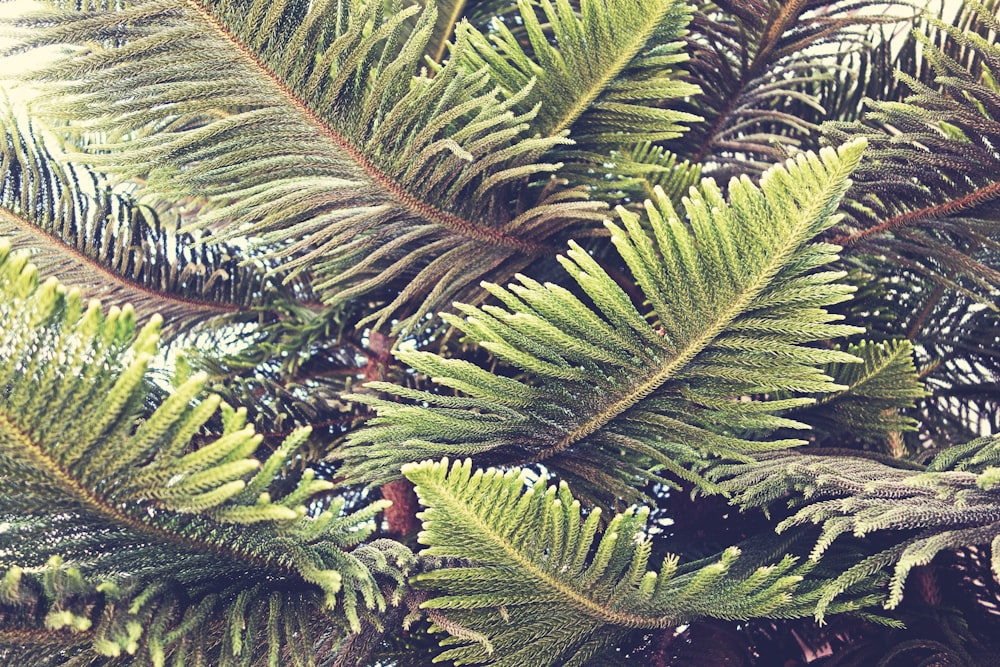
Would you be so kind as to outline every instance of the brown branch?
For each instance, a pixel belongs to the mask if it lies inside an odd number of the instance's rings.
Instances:
[[[842,235],[832,239],[831,243],[847,247],[855,247],[872,236],[893,231],[900,228],[931,218],[945,217],[963,209],[973,207],[990,200],[1000,195],[1000,179],[988,185],[973,191],[963,197],[940,204],[927,207],[895,216],[875,226],[846,235]]]
[[[384,485],[380,489],[383,498],[392,502],[391,506],[385,510],[384,517],[387,523],[387,533],[400,538],[407,538],[415,535],[421,526],[421,522],[416,518],[416,514],[419,510],[419,503],[412,483],[405,479],[399,479]]]
[[[29,647],[44,645],[69,646],[89,645],[93,642],[95,630],[79,631],[73,631],[63,630],[55,631],[39,628],[8,627],[0,629],[0,645],[19,645]]]
[[[788,27],[797,20],[807,0],[793,0],[784,5],[776,18],[771,22],[761,41],[761,47],[748,68],[748,73],[753,73],[765,60],[775,48],[779,39]]]

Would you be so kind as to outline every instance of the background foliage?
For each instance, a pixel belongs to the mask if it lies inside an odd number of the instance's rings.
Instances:
[[[992,0],[945,7],[822,0],[686,3],[679,0],[86,0],[52,0],[8,22],[15,54],[52,53],[6,84],[14,101],[27,81],[39,92],[29,103],[5,102],[0,121],[0,478],[0,662],[51,667],[501,665],[996,665],[1000,594],[1000,346],[998,338],[1000,147],[1000,17]]]

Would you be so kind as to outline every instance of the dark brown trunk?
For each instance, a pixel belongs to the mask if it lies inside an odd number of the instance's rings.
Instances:
[[[403,538],[414,536],[420,528],[420,522],[415,516],[420,507],[412,485],[408,480],[400,479],[381,486],[381,493],[383,498],[392,502],[392,506],[386,509],[384,515],[387,525],[387,532],[391,535]]]

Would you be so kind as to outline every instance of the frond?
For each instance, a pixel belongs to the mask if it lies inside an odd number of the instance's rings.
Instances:
[[[994,308],[990,294],[1000,282],[1000,275],[987,257],[997,254],[997,223],[988,206],[1000,193],[1000,155],[996,148],[1000,139],[1000,125],[993,119],[1000,97],[996,82],[1000,77],[1000,47],[975,31],[963,32],[936,19],[928,19],[928,33],[914,32],[934,73],[933,83],[918,80],[913,72],[900,72],[898,76],[911,92],[902,102],[871,102],[863,120],[852,124],[831,124],[825,127],[826,137],[835,144],[852,137],[864,136],[872,147],[871,158],[856,172],[854,185],[845,198],[843,223],[832,240],[855,253],[883,255],[914,272],[923,273],[950,287],[979,295],[983,302]],[[977,9],[984,30],[997,24],[993,12],[970,0],[967,6]],[[960,62],[949,55],[957,50],[967,54]]]
[[[61,163],[44,145],[45,136],[29,124],[17,121],[11,109],[4,109],[0,118],[3,151],[0,161],[0,233],[18,247],[33,249],[32,261],[48,274],[58,274],[64,283],[81,288],[88,297],[99,298],[109,305],[131,304],[145,318],[159,312],[167,325],[179,329],[205,319],[247,310],[263,301],[264,294],[275,289],[264,276],[261,265],[240,265],[242,252],[234,246],[212,243],[207,234],[198,245],[194,236],[176,233],[180,220],[160,216],[125,193],[114,191],[100,176],[80,166]]]
[[[681,81],[675,66],[688,60],[680,40],[690,19],[691,7],[680,0],[582,0],[578,7],[566,0],[518,1],[519,23],[523,25],[525,40],[519,39],[504,22],[495,19],[487,36],[467,25],[462,28],[472,48],[462,54],[471,70],[487,67],[494,82],[511,93],[531,88],[520,103],[522,111],[539,108],[531,127],[543,136],[554,137],[567,131],[575,146],[560,150],[560,155],[574,162],[586,157],[586,151],[628,150],[636,142],[663,140],[680,136],[688,124],[700,120],[696,115],[671,109],[671,102],[699,93],[698,86]]]
[[[615,204],[622,203],[638,206],[647,199],[656,199],[655,189],[659,187],[675,206],[679,207],[684,196],[700,182],[701,166],[678,160],[677,156],[650,142],[642,142],[627,150],[614,150],[608,155],[593,154],[591,162],[568,164],[561,173],[571,174],[572,181],[590,186],[593,196]]]
[[[307,471],[279,495],[276,482],[309,432],[298,429],[263,463],[251,457],[261,440],[245,423],[246,413],[221,404],[223,434],[194,448],[190,440],[221,407],[217,396],[196,400],[206,379],[198,374],[179,386],[145,422],[135,423],[144,397],[144,372],[157,346],[158,317],[136,334],[134,313],[128,306],[103,313],[97,301],[84,306],[78,293],[50,280],[38,286],[35,267],[4,243],[0,252],[0,485],[20,491],[0,497],[0,568],[11,577],[48,581],[65,575],[72,585],[51,590],[47,615],[28,630],[93,627],[92,650],[106,656],[137,654],[142,665],[181,665],[196,655],[210,656],[214,665],[239,665],[266,656],[267,664],[276,665],[280,655],[308,656],[316,627],[358,629],[361,615],[375,613],[392,603],[413,557],[406,548],[392,542],[364,543],[374,530],[372,517],[385,506],[379,502],[343,517],[339,500],[325,507],[311,498],[333,486]],[[0,605],[18,605],[24,600],[20,585],[10,587]],[[18,617],[0,614],[5,626]]]
[[[891,447],[894,434],[916,430],[917,422],[913,417],[902,415],[901,410],[913,408],[916,401],[927,395],[917,378],[912,344],[904,339],[877,343],[865,341],[846,347],[848,353],[862,360],[861,364],[829,364],[824,372],[845,390],[816,396],[816,403],[793,412],[795,418],[808,424],[819,431],[819,439],[841,448],[845,442],[857,442]]]
[[[450,41],[456,33],[456,27],[465,17],[466,10],[473,8],[482,3],[469,3],[465,0],[439,0],[434,3],[437,10],[437,15],[434,28],[425,47],[425,56],[436,63],[441,63],[447,58]]]
[[[401,348],[396,357],[458,395],[409,390],[386,383],[371,383],[371,389],[416,402],[412,405],[360,393],[349,398],[373,406],[379,416],[365,429],[351,434],[345,452],[348,481],[374,483],[397,476],[401,464],[429,456],[477,456],[477,461],[502,464],[539,462],[590,496],[635,499],[637,481],[664,479],[666,471],[709,488],[695,472],[714,454],[745,459],[751,452],[797,445],[801,440],[745,438],[800,424],[772,414],[814,400],[806,397],[778,401],[741,398],[777,392],[817,393],[841,390],[817,365],[856,360],[846,352],[803,345],[861,331],[841,324],[823,306],[847,299],[854,288],[836,282],[844,273],[816,270],[835,258],[836,247],[809,241],[836,221],[832,215],[865,146],[855,143],[816,155],[804,155],[766,173],[759,188],[746,179],[731,181],[729,203],[710,179],[683,201],[690,224],[682,223],[665,195],[646,205],[648,233],[637,214],[618,209],[624,228],[607,222],[613,241],[650,305],[644,314],[588,254],[574,244],[561,262],[595,307],[563,288],[522,277],[507,288],[486,286],[504,306],[460,307],[467,317],[447,319],[473,342],[523,374],[523,379],[503,377],[463,360],[446,360],[432,353]]]
[[[860,537],[892,531],[891,547],[872,553],[825,586],[816,614],[821,618],[828,604],[858,581],[883,568],[893,571],[885,606],[892,609],[901,602],[907,576],[914,567],[927,564],[940,552],[972,545],[1000,544],[1000,495],[996,492],[1000,481],[1000,442],[995,438],[982,438],[964,445],[951,447],[932,461],[926,472],[889,466],[871,460],[778,453],[761,457],[754,465],[719,466],[711,475],[744,507],[764,507],[776,501],[787,501],[790,492],[793,504],[805,506],[776,526],[779,531],[802,524],[818,524],[823,528],[810,558],[817,559],[839,538],[845,535]]]
[[[742,619],[752,616],[787,617],[811,613],[810,584],[801,585],[808,570],[797,566],[793,558],[741,570],[736,566],[741,552],[732,547],[715,559],[681,566],[675,556],[665,558],[658,571],[648,569],[652,546],[644,531],[649,510],[632,508],[609,519],[602,532],[600,509],[585,516],[565,483],[549,487],[545,477],[529,482],[530,474],[523,470],[473,472],[470,460],[451,464],[446,460],[407,465],[403,472],[416,486],[425,527],[418,537],[424,558],[450,563],[414,576],[414,586],[430,592],[431,598],[422,604],[440,630],[452,635],[441,643],[448,649],[436,658],[461,664],[484,664],[514,667],[604,664],[602,656],[628,628],[668,628],[702,617]],[[854,601],[840,608],[851,609],[864,602]]]
[[[819,96],[832,97],[828,87],[849,88],[853,79],[848,70],[836,71],[831,54],[866,48],[868,39],[863,26],[886,22],[894,19],[857,11],[868,2],[818,0],[774,1],[726,2],[708,4],[694,15],[685,48],[691,56],[687,80],[699,86],[705,92],[677,108],[705,118],[685,136],[664,145],[679,157],[704,166],[705,174],[724,180],[740,174],[755,176],[798,150],[816,149],[817,118],[824,118],[827,111],[820,106]]]
[[[467,72],[456,63],[468,45],[460,39],[451,61],[429,77],[421,74],[422,54],[434,26],[436,9],[367,3],[315,3],[306,8],[296,3],[178,0],[169,3],[147,0],[118,11],[42,13],[21,21],[34,35],[19,48],[65,42],[88,46],[31,76],[73,102],[47,105],[46,112],[70,119],[77,130],[108,135],[78,159],[125,177],[143,179],[148,189],[165,196],[197,194],[215,202],[211,213],[198,218],[191,227],[219,229],[218,239],[250,235],[289,271],[307,270],[317,276],[314,286],[330,306],[368,295],[381,304],[366,321],[404,328],[454,299],[481,300],[480,279],[504,279],[549,252],[551,239],[593,217],[601,205],[582,201],[578,193],[538,189],[519,206],[509,184],[556,169],[537,158],[564,139],[523,137],[532,113],[514,112],[521,95],[502,100],[483,72]],[[403,25],[415,16],[411,30]]]
[[[173,380],[169,377],[155,378],[160,387],[197,372],[206,373],[208,389],[230,404],[246,407],[248,421],[263,438],[262,447],[273,449],[297,427],[312,427],[313,435],[298,451],[298,466],[315,467],[321,477],[332,477],[334,465],[326,459],[333,446],[349,430],[373,415],[366,406],[346,400],[343,394],[355,391],[363,382],[379,380],[406,383],[410,379],[404,367],[390,355],[392,340],[374,331],[359,331],[345,327],[340,313],[322,313],[288,302],[274,305],[281,317],[263,326],[243,324],[217,327],[175,340],[165,353],[173,367]],[[217,423],[213,422],[208,427],[218,429]]]
[[[871,338],[894,338],[904,335],[913,344],[916,365],[927,394],[909,414],[919,419],[918,431],[904,436],[906,449],[921,456],[929,445],[932,451],[969,441],[981,435],[1000,431],[1000,387],[995,380],[1000,374],[1000,313],[982,305],[980,297],[952,289],[924,273],[900,267],[891,258],[854,255],[844,262],[856,266],[847,278],[859,288],[852,300],[839,309],[849,322],[864,325]]]

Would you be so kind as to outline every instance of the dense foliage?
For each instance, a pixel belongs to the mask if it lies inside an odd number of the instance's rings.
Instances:
[[[1000,322],[1000,6],[971,1],[942,8],[848,0],[738,0],[696,6],[670,0],[47,0],[43,8],[10,21],[15,53],[48,54],[9,88],[0,130],[0,665],[18,667],[560,665],[997,665],[1000,649]]]

